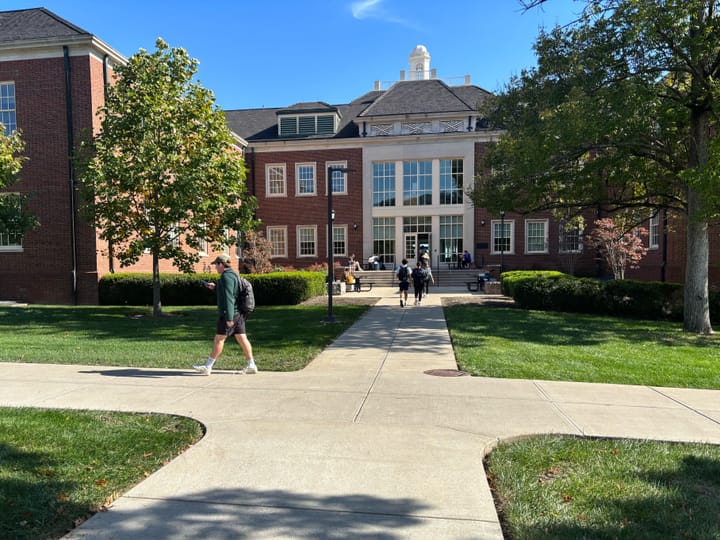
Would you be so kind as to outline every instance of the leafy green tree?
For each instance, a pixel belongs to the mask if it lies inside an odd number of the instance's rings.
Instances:
[[[0,233],[8,235],[13,238],[22,236],[25,232],[34,228],[38,225],[37,218],[30,213],[27,207],[27,196],[22,194],[10,192],[2,192],[0,196]],[[0,123],[0,190],[5,190],[17,182],[19,174],[26,159],[22,154],[24,150],[24,144],[20,132],[16,131],[6,136],[3,127]]]
[[[564,215],[598,209],[610,213],[626,209],[646,217],[661,209],[685,216],[687,224],[687,248],[684,329],[699,333],[711,333],[708,297],[708,271],[709,253],[708,222],[720,214],[720,143],[716,134],[720,88],[720,17],[716,0],[588,0],[576,23],[541,33],[535,45],[539,67],[520,73],[497,98],[488,113],[493,124],[506,130],[488,159],[489,172],[478,178],[472,198],[477,206],[524,212],[552,210]],[[544,0],[526,0],[525,6],[542,4]]]
[[[108,90],[105,103],[100,109],[101,129],[81,157],[82,182],[88,214],[123,266],[134,264],[144,253],[152,254],[154,315],[161,315],[159,261],[166,258],[182,271],[190,272],[199,258],[197,251],[204,245],[229,245],[236,239],[228,230],[241,231],[251,226],[255,202],[247,193],[245,185],[245,167],[234,136],[227,126],[224,113],[216,106],[213,93],[192,80],[199,64],[182,48],[171,48],[159,38],[153,54],[142,49],[116,70],[117,80]]]

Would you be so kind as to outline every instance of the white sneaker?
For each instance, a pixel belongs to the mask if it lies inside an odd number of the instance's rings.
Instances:
[[[252,364],[248,364],[244,369],[239,372],[241,374],[257,374],[258,370],[255,364],[254,363]]]
[[[204,364],[196,364],[192,365],[193,369],[204,375],[208,376],[211,374],[212,368]]]

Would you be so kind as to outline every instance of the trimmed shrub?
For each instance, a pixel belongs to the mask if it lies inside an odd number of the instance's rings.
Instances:
[[[325,289],[325,274],[317,272],[275,272],[270,274],[242,274],[252,283],[257,305],[293,305],[323,293]],[[103,276],[99,283],[99,300],[101,305],[152,305],[153,300],[152,289],[152,273],[119,273]],[[216,282],[219,276],[215,272],[201,274],[160,274],[162,303],[166,306],[189,305],[213,305],[217,302],[215,293],[199,284],[201,280]]]
[[[682,320],[683,314],[683,286],[677,283],[659,282],[650,282],[631,280],[611,280],[604,283],[606,303],[606,312],[613,315],[637,318],[652,319]]]
[[[527,279],[546,278],[550,279],[571,278],[572,280],[573,277],[558,271],[551,271],[541,270],[535,271],[520,270],[514,271],[503,272],[500,277],[501,281],[501,291],[503,295],[514,297],[515,293],[514,289],[516,284],[521,281]]]

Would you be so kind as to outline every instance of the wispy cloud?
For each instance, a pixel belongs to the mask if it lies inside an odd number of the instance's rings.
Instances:
[[[415,25],[404,19],[392,15],[383,5],[384,0],[359,0],[351,3],[351,10],[354,18],[359,20],[368,19],[378,19],[385,22],[402,25],[410,27],[415,27]]]

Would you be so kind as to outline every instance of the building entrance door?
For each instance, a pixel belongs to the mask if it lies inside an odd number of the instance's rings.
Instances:
[[[430,233],[405,233],[404,238],[404,250],[403,257],[407,259],[410,263],[416,261],[426,250],[429,254],[430,248]]]

